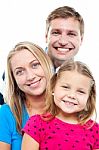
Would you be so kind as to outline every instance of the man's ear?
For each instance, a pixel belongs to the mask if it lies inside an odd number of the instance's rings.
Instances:
[[[82,46],[83,38],[84,38],[84,34],[82,34],[81,39],[81,44]]]
[[[48,42],[48,35],[49,34],[45,33],[45,38],[47,44]]]

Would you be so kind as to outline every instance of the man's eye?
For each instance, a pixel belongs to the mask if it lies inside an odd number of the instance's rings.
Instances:
[[[75,33],[68,33],[68,35],[73,36],[77,36],[77,34]]]
[[[57,31],[53,31],[52,34],[55,35],[61,34]]]

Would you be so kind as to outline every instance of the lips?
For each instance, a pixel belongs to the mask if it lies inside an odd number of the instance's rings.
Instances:
[[[30,87],[37,87],[39,84],[41,79],[38,80],[33,82],[31,82],[30,84],[26,84]]]
[[[77,103],[70,101],[61,100],[67,105],[77,105]]]

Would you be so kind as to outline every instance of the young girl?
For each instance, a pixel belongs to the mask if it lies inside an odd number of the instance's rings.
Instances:
[[[44,115],[36,115],[30,118],[23,129],[23,133],[24,133],[22,145],[22,150],[54,150],[52,149],[59,150],[93,150],[99,150],[99,124],[92,120],[91,118],[95,111],[96,95],[95,82],[93,77],[90,71],[85,64],[82,63],[78,61],[72,62],[74,61],[68,61],[63,64],[55,75],[52,77],[51,82],[49,86],[48,91],[46,107]]]

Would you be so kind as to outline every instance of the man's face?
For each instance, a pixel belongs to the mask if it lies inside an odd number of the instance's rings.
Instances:
[[[51,21],[48,33],[46,35],[46,41],[48,45],[48,53],[53,62],[56,67],[57,67],[59,61],[60,63],[59,62],[60,66],[65,60],[73,58],[77,53],[82,42],[82,38],[83,38],[80,33],[80,26],[78,21],[73,18],[66,18],[68,19],[62,18],[59,18],[55,19]],[[57,63],[57,64],[54,63],[58,62]]]

